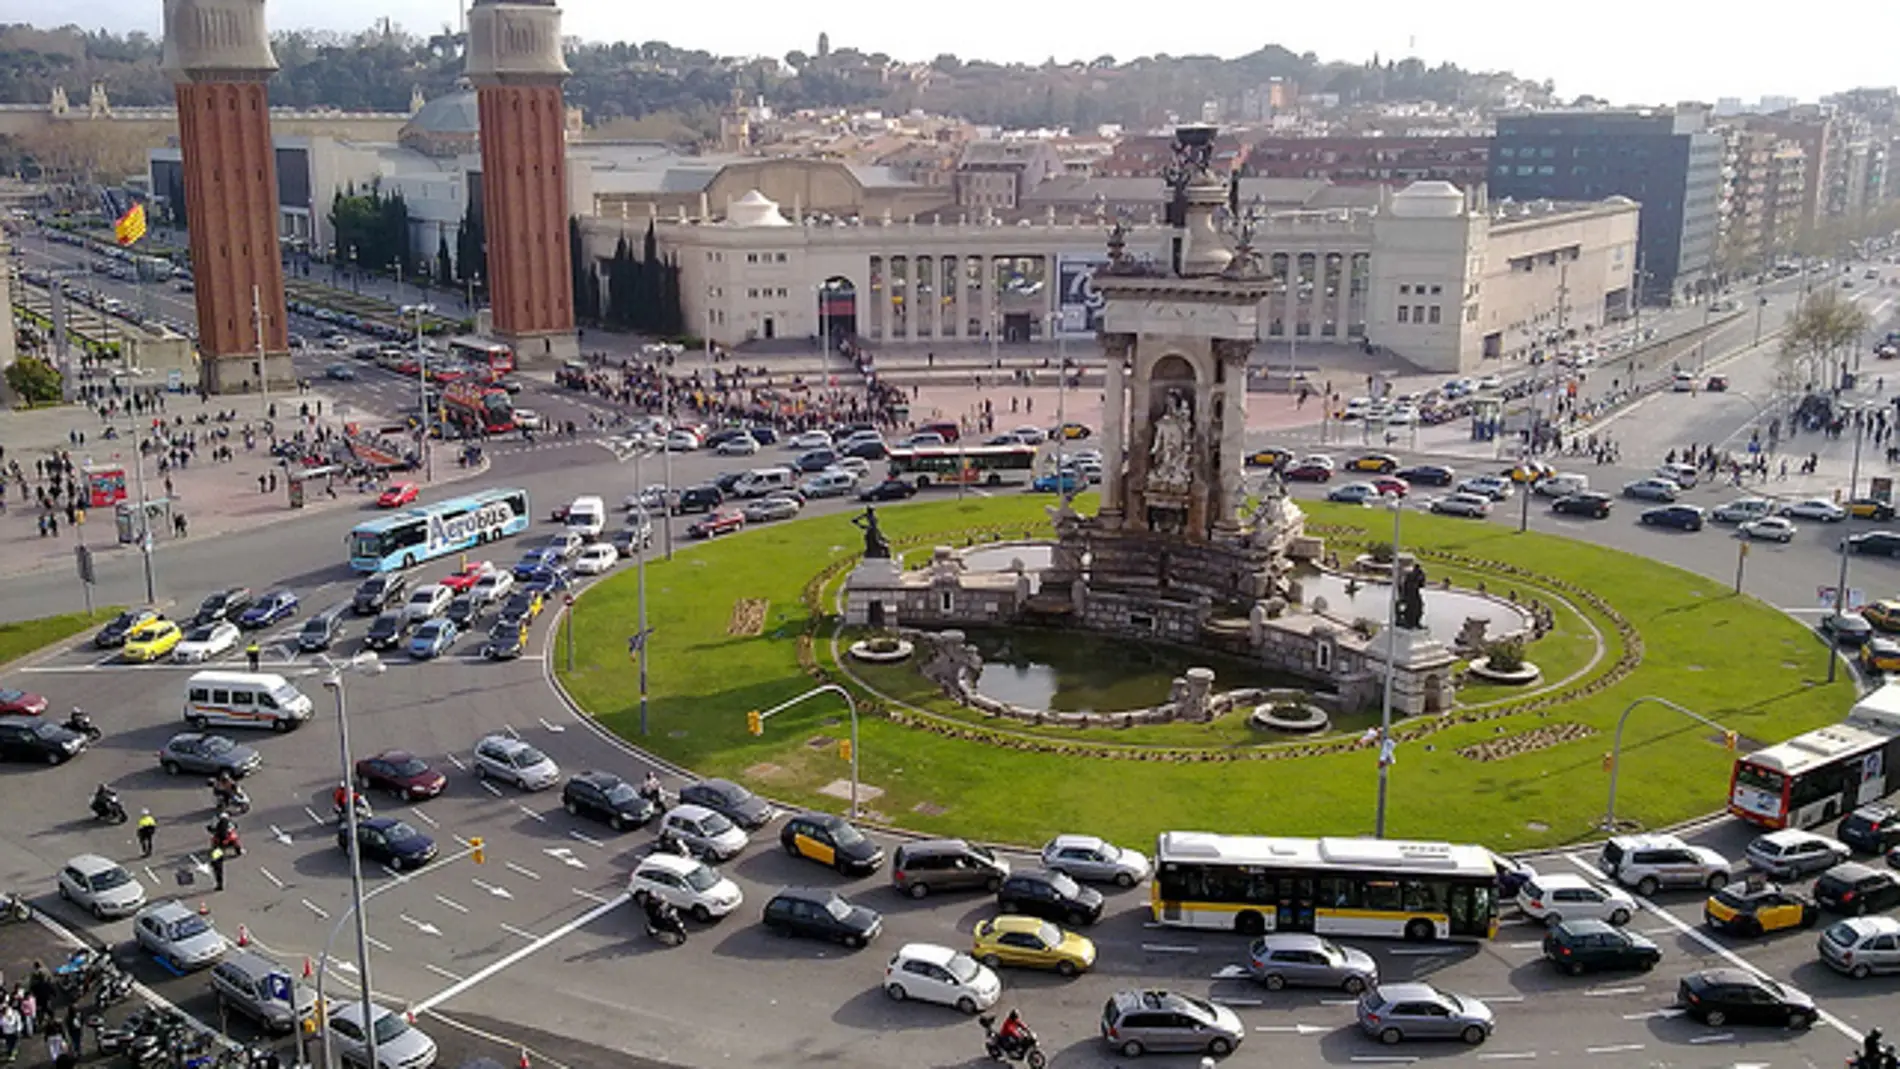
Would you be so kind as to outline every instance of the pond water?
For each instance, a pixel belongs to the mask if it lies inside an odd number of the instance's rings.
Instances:
[[[1305,687],[1300,679],[1230,658],[1163,645],[1140,644],[1075,632],[1007,629],[980,629],[967,632],[968,641],[977,647],[985,662],[974,689],[987,697],[1027,708],[1069,712],[1114,712],[1154,706],[1168,700],[1173,680],[1195,665],[1211,668],[1215,673],[1215,693],[1246,687]]]
[[[1430,587],[1423,592],[1423,624],[1434,638],[1448,646],[1455,642],[1467,617],[1482,617],[1488,621],[1488,635],[1494,638],[1527,627],[1527,618],[1506,603],[1457,589],[1445,590]],[[1355,593],[1348,594],[1346,578],[1330,573],[1307,573],[1299,576],[1303,594],[1309,607],[1316,597],[1325,599],[1328,615],[1350,621],[1363,617],[1378,623],[1382,629],[1391,616],[1391,588],[1388,582],[1361,580]],[[1431,565],[1426,564],[1428,581],[1433,581]]]

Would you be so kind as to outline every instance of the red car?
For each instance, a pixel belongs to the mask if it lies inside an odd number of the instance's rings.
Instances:
[[[403,799],[416,800],[436,797],[446,788],[447,777],[407,751],[392,750],[359,760],[355,767],[356,777],[360,786],[366,789],[381,789]]]
[[[378,506],[384,508],[396,508],[416,501],[419,495],[419,488],[417,484],[405,482],[392,485],[385,489],[378,498]]]
[[[1322,482],[1329,482],[1333,475],[1333,469],[1317,464],[1294,466],[1285,472],[1284,478],[1289,481]]]
[[[458,593],[465,593],[484,577],[495,570],[491,562],[482,561],[472,563],[462,570],[455,573],[442,580],[443,585]]]
[[[45,697],[15,689],[0,689],[0,714],[38,716],[43,714],[49,705]]]
[[[1382,475],[1369,480],[1377,487],[1379,494],[1401,497],[1407,496],[1409,490],[1409,485],[1405,480],[1389,475]]]
[[[696,539],[707,539],[742,529],[746,523],[741,512],[729,509],[720,509],[712,512],[693,524],[688,529],[689,536]]]

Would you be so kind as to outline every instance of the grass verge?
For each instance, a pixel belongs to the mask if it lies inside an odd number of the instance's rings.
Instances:
[[[65,614],[0,624],[0,665],[7,664],[47,646],[87,630],[113,618],[121,610],[117,607],[103,607],[90,616],[82,612]]]

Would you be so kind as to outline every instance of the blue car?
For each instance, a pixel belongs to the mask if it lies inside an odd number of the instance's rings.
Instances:
[[[566,569],[554,566],[543,566],[535,569],[523,578],[523,590],[540,594],[545,596],[553,592],[570,590],[573,585],[573,579]]]
[[[410,657],[421,660],[431,659],[445,652],[459,634],[453,622],[445,618],[433,618],[422,624],[409,641],[408,650]]]
[[[240,626],[246,629],[257,629],[269,626],[293,615],[299,606],[299,600],[293,592],[281,589],[268,592],[243,613],[239,620]]]
[[[1073,471],[1065,471],[1058,475],[1053,473],[1037,476],[1032,485],[1032,491],[1042,493],[1072,493],[1080,491],[1084,485],[1083,478]]]
[[[513,568],[513,575],[519,581],[526,581],[536,570],[557,565],[563,558],[558,550],[550,547],[546,547],[529,551]]]
[[[434,840],[403,821],[386,816],[357,821],[359,853],[364,860],[379,862],[399,871],[421,867],[436,856],[437,848]],[[349,847],[348,826],[338,828],[337,839],[339,848],[347,853]]]

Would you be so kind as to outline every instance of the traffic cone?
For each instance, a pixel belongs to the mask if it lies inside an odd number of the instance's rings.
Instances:
[[[238,927],[236,945],[241,948],[249,946],[251,942],[247,927],[241,923]]]
[[[302,974],[304,979],[311,979],[313,975],[313,963],[307,955],[304,960]]]
[[[201,899],[197,912],[201,916],[208,916],[209,912],[207,903]]]

